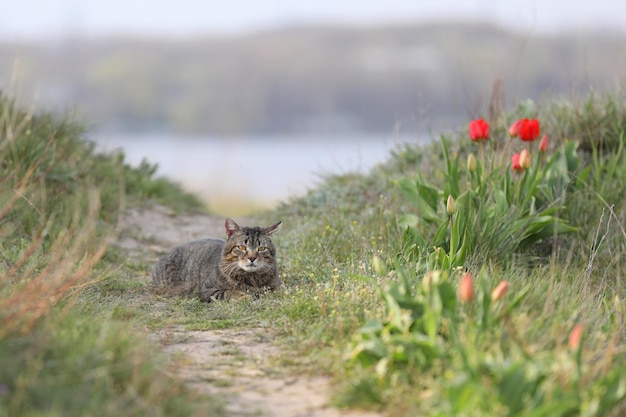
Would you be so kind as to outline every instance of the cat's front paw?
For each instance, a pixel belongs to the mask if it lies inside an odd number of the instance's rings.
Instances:
[[[224,300],[240,300],[244,299],[247,300],[251,300],[255,298],[254,295],[247,292],[236,290],[229,290],[225,295]]]

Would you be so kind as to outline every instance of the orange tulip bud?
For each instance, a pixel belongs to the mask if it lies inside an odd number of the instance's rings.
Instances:
[[[491,296],[492,300],[498,300],[502,299],[508,290],[509,285],[507,281],[503,281],[498,284],[498,285],[492,292]]]
[[[569,335],[568,346],[570,351],[575,352],[580,348],[583,328],[582,324],[576,324],[572,329]]]
[[[463,303],[467,303],[472,301],[474,297],[474,292],[472,284],[472,275],[469,271],[463,274],[463,275],[460,281],[458,290],[459,298]]]

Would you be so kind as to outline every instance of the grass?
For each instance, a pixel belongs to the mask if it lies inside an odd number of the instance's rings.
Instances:
[[[117,219],[124,207],[154,199],[187,210],[198,210],[201,204],[169,181],[153,179],[154,169],[146,164],[136,169],[127,166],[122,155],[95,155],[93,145],[86,141],[80,124],[67,120],[58,120],[47,114],[35,115],[21,109],[7,97],[0,97],[0,333],[0,416],[84,416],[143,415],[166,416],[223,415],[223,410],[219,402],[190,393],[180,382],[171,377],[173,365],[159,354],[155,346],[139,335],[134,322],[118,312],[106,310],[107,305],[85,307],[89,290],[100,283],[129,297],[129,285],[119,283],[129,272],[116,269],[111,259],[110,244],[115,240]]]
[[[624,143],[626,132],[626,108],[620,97],[591,95],[585,102],[549,102],[491,115],[494,143],[514,119],[530,112],[538,117],[554,151],[575,140],[580,166],[571,172],[558,215],[576,228],[575,232],[543,239],[528,247],[511,246],[506,253],[488,250],[478,244],[467,267],[474,277],[478,302],[462,304],[455,293],[463,268],[443,268],[409,251],[416,233],[408,233],[401,217],[420,210],[396,184],[420,175],[440,191],[451,178],[444,168],[447,160],[438,143],[397,149],[387,162],[365,175],[353,174],[331,177],[309,194],[254,216],[256,221],[268,224],[280,219],[285,225],[275,237],[285,290],[254,301],[207,304],[197,299],[173,299],[153,294],[136,275],[145,275],[151,265],[147,259],[132,259],[109,245],[115,239],[115,220],[125,206],[143,204],[150,199],[185,210],[198,210],[198,203],[166,181],[153,179],[154,167],[147,163],[136,169],[125,166],[122,155],[95,156],[78,125],[20,111],[6,98],[2,100],[0,215],[2,287],[0,291],[0,415],[224,415],[217,400],[193,395],[171,376],[170,365],[136,329],[181,326],[190,330],[230,328],[264,328],[273,333],[286,353],[273,360],[286,373],[323,373],[333,378],[336,405],[381,410],[389,416],[506,415],[623,415],[626,342],[624,266],[626,260]],[[459,162],[459,187],[465,190],[463,167],[468,154],[478,152],[463,131],[448,134],[449,160]],[[505,301],[492,300],[490,291],[503,279],[510,284]],[[568,336],[577,323],[583,326],[581,349],[571,349]],[[436,236],[433,224],[419,223],[417,231],[424,236]],[[431,272],[442,278],[429,288],[423,280]],[[427,349],[413,341],[422,337],[433,343]],[[565,411],[545,408],[554,404],[567,404]],[[495,143],[495,152],[507,152],[502,143]],[[87,383],[77,385],[78,375],[87,375]],[[378,351],[368,350],[370,341],[377,343]],[[441,190],[437,196],[443,202],[448,196]]]

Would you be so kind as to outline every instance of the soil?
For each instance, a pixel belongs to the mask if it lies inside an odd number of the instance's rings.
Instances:
[[[280,347],[275,344],[266,329],[230,329],[203,331],[187,331],[181,328],[170,328],[157,331],[152,336],[161,343],[165,352],[179,357],[177,373],[190,387],[204,393],[209,393],[224,401],[226,410],[234,416],[309,417],[373,417],[379,414],[369,412],[337,409],[330,405],[331,388],[329,378],[322,375],[296,375],[275,368],[272,359],[281,355]],[[178,244],[199,238],[224,236],[224,218],[200,214],[188,215],[176,215],[164,206],[154,206],[149,208],[130,210],[121,223],[122,232],[117,245],[125,250],[130,262],[156,261],[159,256]],[[247,218],[236,218],[237,223],[244,225],[249,224]]]

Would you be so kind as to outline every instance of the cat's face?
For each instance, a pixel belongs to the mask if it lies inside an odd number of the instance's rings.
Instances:
[[[230,268],[236,268],[248,272],[262,272],[275,267],[275,248],[270,236],[280,227],[280,222],[267,228],[253,227],[239,227],[233,220],[229,219],[226,222],[226,230],[228,238],[224,250],[224,261],[228,263]]]

